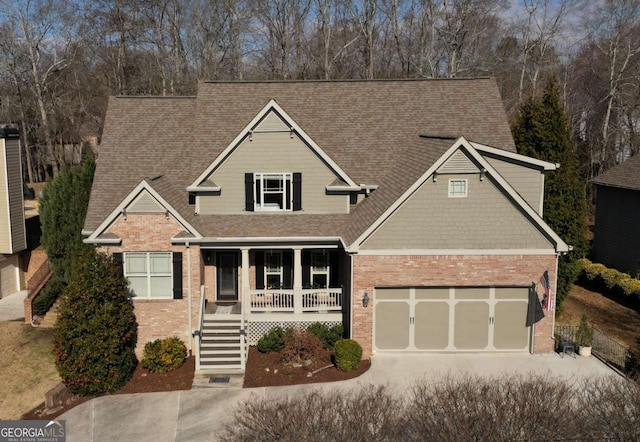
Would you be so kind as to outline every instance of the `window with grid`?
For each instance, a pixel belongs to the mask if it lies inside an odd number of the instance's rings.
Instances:
[[[129,281],[129,286],[132,292],[135,297],[160,298],[173,298],[172,273],[172,254],[169,252],[126,252],[124,255],[124,272]]]
[[[264,268],[265,286],[268,289],[280,289],[283,285],[283,258],[282,251],[272,251],[270,250],[265,252],[265,264]]]
[[[329,264],[329,256],[326,250],[315,250],[311,252],[311,280],[313,288],[328,288],[329,282],[330,265]]]
[[[287,211],[292,210],[292,203],[291,199],[292,193],[292,173],[277,173],[271,174],[257,173],[255,176],[255,187],[256,203],[255,207],[257,211]]]
[[[467,197],[467,179],[449,179],[449,185],[448,196],[454,198]]]

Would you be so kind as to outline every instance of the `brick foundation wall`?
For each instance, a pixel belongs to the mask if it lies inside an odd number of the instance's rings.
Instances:
[[[525,286],[537,283],[544,271],[548,270],[551,283],[552,294],[555,298],[556,278],[556,255],[538,255],[492,256],[488,255],[470,256],[388,256],[354,255],[352,304],[353,314],[353,338],[362,345],[364,359],[371,355],[373,347],[373,316],[374,286]],[[554,351],[553,330],[553,314],[547,314],[544,318],[534,325],[534,353],[545,353]],[[364,292],[368,293],[371,299],[368,307],[363,309],[362,300]],[[541,300],[543,293],[538,293]]]
[[[168,299],[150,299],[134,298],[133,302],[138,326],[138,341],[135,353],[140,357],[147,342],[160,338],[177,336],[184,341],[188,349],[194,349],[195,342],[191,334],[193,330],[198,329],[200,289],[202,279],[203,281],[200,245],[190,245],[189,250],[183,245],[171,245],[171,238],[185,229],[172,217],[166,218],[165,214],[151,213],[129,213],[126,220],[122,217],[107,231],[122,238],[122,244],[116,247],[110,246],[101,249],[108,253],[113,253],[134,251],[155,252],[166,251],[183,253],[183,299],[178,300]],[[186,253],[190,253],[191,267],[191,306],[192,330],[189,330],[188,312],[189,290],[189,257]]]

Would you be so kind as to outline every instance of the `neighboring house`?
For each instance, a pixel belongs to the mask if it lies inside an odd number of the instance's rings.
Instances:
[[[627,273],[636,277],[640,271],[640,154],[628,159],[623,163],[612,168],[590,181],[596,186],[596,194],[597,198],[594,237],[594,261]]]
[[[177,335],[195,350],[199,367],[245,367],[245,341],[252,345],[274,325],[344,324],[347,335],[361,343],[365,356],[382,351],[485,352],[549,352],[553,350],[553,313],[539,314],[543,289],[534,290],[545,270],[549,272],[554,297],[558,255],[569,248],[542,220],[544,174],[557,165],[517,154],[494,79],[270,82],[201,83],[196,97],[116,97],[110,99],[84,233],[87,243],[96,244],[119,260],[130,283],[139,329],[139,346],[155,338]]]
[[[22,278],[20,253],[27,248],[27,237],[25,225],[23,191],[23,184],[19,134],[17,129],[5,126],[0,126],[0,298],[12,294],[21,290],[23,285]]]

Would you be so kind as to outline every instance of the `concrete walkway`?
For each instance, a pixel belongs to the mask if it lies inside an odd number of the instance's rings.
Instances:
[[[24,320],[24,300],[28,294],[28,290],[22,290],[24,291],[17,292],[0,299],[0,321],[5,321]]]
[[[265,398],[296,394],[314,389],[324,390],[357,388],[368,384],[389,386],[401,392],[420,379],[431,380],[445,374],[462,375],[466,373],[493,376],[516,372],[521,374],[534,373],[567,379],[573,382],[588,378],[615,375],[615,373],[594,357],[586,358],[566,356],[562,359],[559,355],[473,354],[446,355],[422,354],[375,354],[372,360],[372,368],[361,377],[343,382],[294,386],[245,389],[237,388],[221,388],[199,389],[187,391],[108,396],[95,399],[80,405],[60,416],[60,420],[66,420],[67,442],[101,441],[114,440],[125,442],[130,441],[180,441],[191,442],[216,440],[216,431],[226,423],[232,422],[234,410],[244,401],[254,398]]]

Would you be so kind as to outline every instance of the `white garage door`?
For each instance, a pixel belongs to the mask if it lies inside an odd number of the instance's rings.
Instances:
[[[529,351],[531,331],[528,320],[529,308],[529,287],[486,288],[451,287],[445,288],[405,287],[407,288],[376,288],[374,299],[374,349],[380,351],[388,350],[425,351]]]
[[[0,254],[0,298],[5,297],[18,291],[19,291],[18,278],[18,255],[14,255],[3,257]]]

